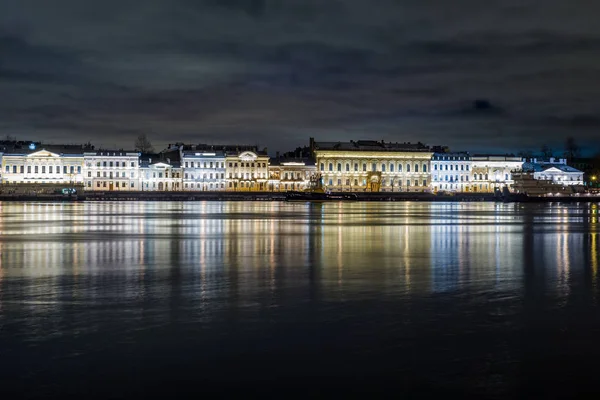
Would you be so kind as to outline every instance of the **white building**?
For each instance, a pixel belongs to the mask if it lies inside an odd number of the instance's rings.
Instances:
[[[469,191],[471,171],[471,156],[465,152],[459,152],[457,153],[434,153],[431,160],[432,174],[431,185],[434,191],[465,192]]]
[[[318,171],[321,175],[326,189],[332,191],[365,191],[372,192],[387,191],[391,192],[406,191],[429,191],[431,174],[430,167],[432,153],[428,147],[420,143],[415,144],[407,143],[389,143],[373,141],[329,142],[315,142],[311,137],[311,148],[315,157]]]
[[[225,176],[225,153],[221,150],[214,150],[208,146],[200,145],[191,147],[184,147],[181,151],[181,162],[183,170],[183,190],[188,191],[210,191],[225,190],[226,183]]]
[[[165,159],[159,155],[153,154],[151,155],[142,155],[140,159],[140,190],[145,191],[181,191],[183,186],[183,174],[179,161],[174,161],[170,159]]]
[[[84,173],[85,189],[89,191],[135,191],[140,190],[139,184],[140,180],[139,173],[139,161],[140,153],[134,151],[112,150],[99,150],[97,151],[88,151],[84,153]]]
[[[83,180],[82,168],[83,166],[83,150],[81,146],[64,146],[44,145],[39,148],[34,144],[29,147],[16,150],[5,153],[2,158],[2,182],[13,184],[31,183],[40,184],[82,184]]]
[[[469,187],[470,191],[479,192],[493,192],[496,190],[502,190],[505,186],[508,190],[512,190],[514,182],[512,175],[514,171],[521,171],[523,163],[522,158],[509,155],[473,155],[471,158],[471,181]]]
[[[583,185],[583,172],[573,167],[567,165],[567,159],[559,159],[551,158],[547,161],[544,161],[535,159],[531,159],[523,164],[523,172],[533,172],[533,179],[548,181],[558,185],[568,186]]]

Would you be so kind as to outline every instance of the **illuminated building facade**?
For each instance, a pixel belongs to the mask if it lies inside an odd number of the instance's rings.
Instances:
[[[310,177],[316,173],[316,168],[314,163],[308,159],[273,159],[269,167],[269,177],[267,190],[272,191],[289,191],[287,190],[298,191],[305,190],[308,186],[310,181]]]
[[[52,146],[50,145],[39,148],[33,143],[30,147],[19,149],[5,153],[2,158],[2,183],[11,184],[33,183],[36,184],[81,184],[83,181],[82,169],[83,165],[83,150],[82,146]]]
[[[140,158],[140,191],[181,191],[183,187],[183,170],[178,160],[171,160],[169,157],[165,158],[163,154],[142,154]]]
[[[431,185],[434,192],[442,191],[457,192],[464,192],[469,191],[471,168],[471,156],[465,152],[459,152],[455,153],[433,153],[431,165],[432,169],[431,174],[432,174]]]
[[[181,149],[181,162],[183,169],[183,190],[188,191],[210,191],[225,190],[226,181],[225,178],[225,153],[221,150],[215,150],[211,147],[200,145],[201,146],[185,147]]]
[[[415,144],[407,143],[391,143],[371,141],[331,142],[315,142],[311,137],[311,146],[316,162],[317,170],[322,176],[326,190],[343,192],[362,191],[370,192],[429,191],[431,178],[430,166],[432,153],[428,147],[420,143]]]
[[[139,163],[140,153],[134,151],[112,150],[100,150],[84,152],[84,174],[85,190],[92,191],[136,191],[140,190]]]
[[[471,159],[471,174],[470,191],[479,192],[491,193],[497,190],[501,190],[506,187],[508,190],[512,190],[514,182],[512,174],[516,171],[521,171],[523,164],[522,158],[510,155],[473,155]]]
[[[583,172],[571,166],[567,165],[567,159],[559,159],[551,158],[547,161],[532,159],[523,164],[523,171],[532,172],[534,179],[539,180],[549,181],[555,184],[565,186],[575,186],[584,184]]]
[[[256,147],[248,147],[242,148],[228,147],[224,149],[225,155],[226,190],[231,191],[268,191],[267,185],[269,178],[269,157],[266,152],[266,148],[264,151],[258,151]]]

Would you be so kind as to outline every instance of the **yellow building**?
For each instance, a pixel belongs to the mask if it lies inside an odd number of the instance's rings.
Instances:
[[[471,172],[470,189],[474,192],[492,192],[506,188],[512,191],[514,182],[513,177],[513,172],[521,170],[523,165],[523,161],[520,157],[516,157],[511,155],[474,155],[471,159]]]
[[[311,137],[311,148],[316,161],[317,170],[322,176],[324,185],[328,191],[353,192],[365,191],[370,192],[429,191],[431,178],[430,165],[432,153],[429,148],[421,143],[390,143],[364,140],[345,142],[316,142]]]
[[[268,191],[267,184],[269,176],[269,157],[265,151],[258,151],[255,147],[237,148],[225,148],[225,164],[226,190],[231,191]]]
[[[316,172],[316,168],[314,162],[306,159],[273,159],[269,167],[269,172],[268,191],[301,191],[307,189],[310,183],[310,179]]]

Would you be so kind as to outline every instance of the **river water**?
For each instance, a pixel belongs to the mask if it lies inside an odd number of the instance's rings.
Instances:
[[[242,390],[247,396],[277,397],[334,395],[461,396],[477,398],[546,398],[600,395],[597,383],[600,362],[599,207],[588,204],[402,203],[359,203],[200,202],[196,203],[108,202],[104,203],[0,203],[0,394],[22,397],[134,398],[138,396],[231,395]]]

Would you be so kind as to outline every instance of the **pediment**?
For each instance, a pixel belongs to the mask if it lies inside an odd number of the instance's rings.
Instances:
[[[28,155],[27,157],[36,157],[38,158],[43,157],[52,158],[56,158],[60,157],[60,155],[46,150],[42,150],[35,152]]]

